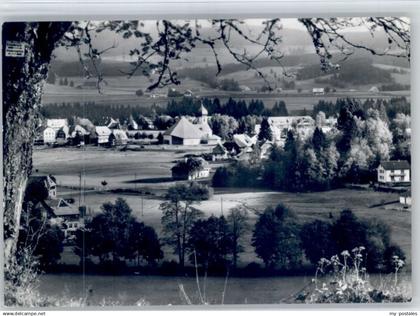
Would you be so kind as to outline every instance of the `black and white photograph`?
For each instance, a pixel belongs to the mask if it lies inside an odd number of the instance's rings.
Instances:
[[[4,306],[17,308],[62,308],[227,305],[356,304],[408,303],[412,301],[412,246],[410,48],[410,18],[398,15],[388,16],[266,18],[172,19],[10,21],[2,24]]]

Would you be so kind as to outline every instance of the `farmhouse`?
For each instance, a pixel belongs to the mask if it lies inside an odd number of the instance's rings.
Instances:
[[[200,157],[201,158],[187,158],[184,160],[180,161],[171,169],[172,173],[172,178],[176,180],[194,180],[199,179],[206,178],[210,176],[210,171],[211,169],[208,163],[204,159]]]
[[[313,95],[325,95],[325,89],[323,88],[314,88],[312,89]]]
[[[59,138],[61,141],[65,141],[68,138],[69,134],[69,130],[68,123],[67,119],[47,119],[46,125],[47,125],[43,132],[43,139],[45,144],[54,144]]]
[[[378,167],[377,171],[378,175],[378,182],[384,184],[406,183],[410,183],[410,164],[406,161],[397,160],[395,161],[382,161]]]
[[[287,136],[287,131],[292,129],[296,130],[300,138],[304,139],[311,135],[315,127],[315,121],[309,116],[273,116],[268,118],[268,122],[269,122],[273,137],[273,141],[279,145],[283,144],[284,140]],[[260,130],[260,124],[256,124],[254,129],[254,133],[258,135]]]
[[[212,159],[213,161],[222,160],[228,159],[229,155],[228,151],[222,144],[218,144],[213,148],[212,153]]]
[[[378,87],[376,86],[372,86],[369,90],[369,92],[374,93],[378,93],[379,91]]]
[[[108,145],[109,143],[109,139],[112,132],[111,131],[107,126],[96,126],[95,129],[95,133],[97,137],[97,141],[98,145]]]
[[[113,129],[109,139],[109,143],[111,146],[120,145],[126,145],[128,142],[128,137],[126,132],[120,129]]]
[[[43,134],[43,140],[45,144],[51,144],[55,143],[56,139],[56,130],[51,127],[48,127],[44,129]]]
[[[78,209],[73,205],[63,199],[59,199],[57,203],[50,205],[56,217],[54,221],[58,223],[56,224],[61,224],[62,229],[67,240],[74,238],[76,231],[83,226],[83,215],[82,208]]]
[[[240,149],[242,151],[247,148],[251,148],[252,145],[256,144],[257,140],[257,136],[251,137],[246,134],[234,134],[233,136],[233,140]]]

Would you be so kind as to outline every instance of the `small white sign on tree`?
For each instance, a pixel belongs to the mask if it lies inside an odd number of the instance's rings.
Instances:
[[[12,41],[6,41],[5,56],[8,57],[24,57],[25,55],[25,44],[24,42]]]

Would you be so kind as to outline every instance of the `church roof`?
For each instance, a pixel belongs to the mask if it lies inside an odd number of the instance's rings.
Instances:
[[[184,139],[201,139],[203,133],[199,128],[184,117],[181,117],[173,126],[166,131],[164,135],[168,135],[173,136]]]

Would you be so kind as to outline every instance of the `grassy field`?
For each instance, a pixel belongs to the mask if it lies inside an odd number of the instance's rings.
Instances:
[[[59,184],[67,187],[59,187],[58,192],[59,197],[72,197],[79,201],[79,191],[71,190],[68,186],[79,186],[79,172],[83,170],[82,185],[96,187],[97,191],[87,192],[81,197],[81,203],[88,206],[94,213],[100,211],[100,207],[104,202],[113,201],[119,197],[124,198],[133,210],[135,217],[160,231],[161,227],[160,221],[161,213],[159,206],[162,201],[159,197],[151,196],[141,196],[137,194],[118,194],[102,190],[100,183],[103,179],[108,182],[107,189],[142,187],[163,192],[172,182],[163,181],[151,184],[147,183],[129,183],[134,179],[167,179],[170,175],[170,168],[175,160],[183,156],[186,151],[179,148],[170,150],[159,151],[126,152],[88,147],[84,150],[76,149],[46,149],[34,151],[34,169],[38,169],[38,173],[50,173],[56,176]],[[274,206],[279,203],[283,203],[295,211],[303,223],[316,219],[328,219],[331,214],[335,218],[339,217],[339,212],[345,208],[351,208],[360,218],[384,220],[392,229],[392,240],[403,248],[407,255],[408,263],[411,262],[411,212],[404,212],[387,209],[383,207],[370,207],[383,202],[390,202],[398,200],[398,195],[394,193],[341,189],[324,192],[308,193],[294,193],[282,192],[217,190],[215,194],[207,201],[206,200],[194,206],[203,211],[205,216],[226,214],[230,208],[240,205],[244,205],[250,209],[250,221],[252,226],[255,222],[256,216],[252,210],[262,210],[268,206]],[[258,261],[250,245],[251,235],[251,230],[245,238],[246,252],[241,255],[241,263],[245,264],[252,261]],[[168,258],[172,257],[170,249],[165,249]],[[204,147],[199,150],[209,150]]]
[[[194,148],[190,148],[183,146],[179,147],[151,146],[155,149],[137,152],[131,151],[120,151],[117,149],[110,149],[91,146],[83,148],[52,148],[44,147],[35,149],[33,154],[34,166],[34,170],[41,174],[52,174],[57,176],[58,185],[65,186],[79,186],[80,182],[80,173],[82,173],[82,185],[91,188],[99,189],[102,187],[101,182],[105,180],[108,183],[107,188],[131,188],[144,186],[151,187],[160,185],[159,183],[151,184],[133,184],[133,180],[156,180],[171,177],[171,168],[177,160],[182,159],[185,154],[192,153],[209,152],[213,148],[208,146],[201,146]]]

